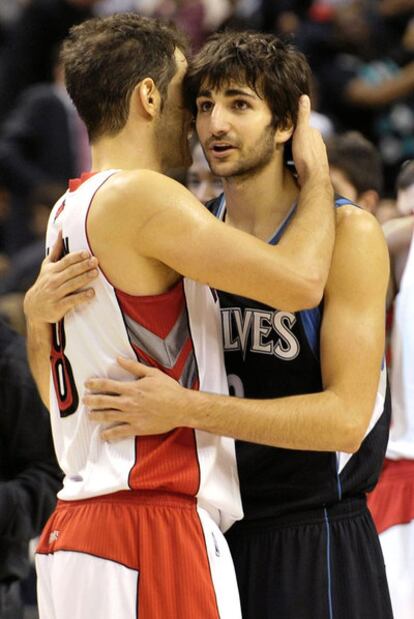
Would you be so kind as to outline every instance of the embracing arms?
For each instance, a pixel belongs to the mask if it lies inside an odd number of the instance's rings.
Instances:
[[[324,299],[324,313],[321,334],[321,361],[324,390],[319,393],[264,400],[238,399],[186,390],[156,370],[131,361],[120,361],[123,366],[141,379],[130,383],[117,383],[94,378],[86,384],[91,393],[85,399],[94,419],[101,422],[116,422],[124,424],[105,431],[103,437],[113,441],[127,435],[163,432],[177,426],[187,426],[248,441],[286,448],[297,449],[353,452],[357,449],[367,429],[375,400],[384,348],[385,296],[388,277],[388,260],[386,246],[379,226],[372,216],[353,207],[341,207],[332,266]]]

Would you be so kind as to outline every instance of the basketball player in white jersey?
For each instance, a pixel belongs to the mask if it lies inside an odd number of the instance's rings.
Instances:
[[[307,311],[287,311],[219,289],[226,365],[229,384],[239,399],[188,390],[155,369],[130,360],[119,363],[141,379],[132,383],[101,379],[89,380],[86,402],[96,422],[117,424],[102,433],[108,441],[156,432],[159,424],[170,423],[170,429],[183,426],[237,438],[237,463],[245,517],[226,533],[237,571],[244,619],[363,619],[391,619],[392,612],[379,540],[366,504],[366,493],[375,486],[383,460],[388,436],[390,405],[384,362],[385,300],[389,270],[387,250],[380,226],[373,216],[352,204],[347,198],[335,198],[337,224],[334,255],[322,303]],[[228,226],[251,233],[277,247],[294,224],[298,187],[283,162],[282,149],[272,147],[274,135],[294,120],[299,94],[308,91],[308,69],[304,56],[275,37],[258,33],[224,33],[212,36],[191,64],[187,83],[196,100],[196,128],[213,173],[224,179],[224,195],[212,202],[209,209]]]
[[[225,529],[241,515],[233,441],[185,428],[170,431],[162,420],[151,436],[110,443],[101,442],[99,426],[90,420],[83,402],[85,380],[92,376],[126,380],[130,376],[115,364],[119,355],[159,368],[185,387],[225,393],[226,383],[222,360],[216,296],[204,283],[289,309],[311,306],[318,302],[328,271],[333,239],[332,197],[325,151],[319,134],[309,128],[309,100],[304,97],[293,142],[301,185],[297,222],[276,249],[243,232],[221,224],[182,186],[162,174],[166,169],[187,163],[189,115],[183,107],[181,84],[187,65],[180,36],[170,28],[132,13],[88,21],[74,28],[64,45],[63,56],[67,88],[88,129],[92,147],[92,172],[73,182],[51,212],[46,243],[55,258],[56,240],[62,234],[64,253],[89,251],[100,260],[91,304],[70,313],[50,330],[42,313],[30,312],[43,281],[27,295],[29,354],[43,399],[49,403],[56,450],[66,477],[58,506],[41,536],[37,558],[40,615],[42,619],[130,618],[151,619],[232,618],[240,617],[236,585],[228,550],[219,528]],[[43,268],[54,273],[53,285],[60,287],[60,267],[73,259],[66,257],[53,272],[52,260],[47,260]],[[292,126],[275,132],[275,149],[292,135]],[[76,264],[72,273],[78,284]]]

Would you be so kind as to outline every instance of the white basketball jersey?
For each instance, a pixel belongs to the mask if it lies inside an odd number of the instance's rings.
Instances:
[[[208,510],[225,529],[242,516],[234,444],[234,440],[187,428],[180,428],[163,435],[131,438],[116,442],[104,442],[100,437],[102,425],[90,421],[82,402],[85,381],[91,377],[104,377],[121,380],[131,380],[131,376],[115,363],[118,356],[130,358],[161,369],[186,387],[214,393],[227,394],[227,382],[224,366],[218,299],[208,287],[187,279],[180,280],[170,291],[156,296],[133,296],[116,289],[101,271],[94,282],[95,296],[91,302],[69,312],[55,328],[51,356],[52,374],[50,400],[53,435],[59,463],[65,474],[64,485],[58,497],[65,500],[76,500],[126,490],[151,490],[181,493],[196,497],[199,505]],[[84,249],[92,253],[87,237],[86,226],[88,212],[96,192],[117,170],[111,170],[91,175],[85,175],[79,181],[71,182],[69,189],[52,209],[47,232],[47,248],[51,248],[61,228],[67,253]]]

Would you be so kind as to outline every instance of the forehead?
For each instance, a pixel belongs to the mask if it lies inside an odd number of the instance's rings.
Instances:
[[[206,78],[201,84],[197,96],[200,97],[205,96],[212,97],[223,96],[228,97],[241,96],[245,96],[259,100],[264,100],[255,89],[244,81],[236,80],[222,80],[220,83],[214,84]]]

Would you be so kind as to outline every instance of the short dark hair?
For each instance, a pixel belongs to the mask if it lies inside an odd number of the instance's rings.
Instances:
[[[124,13],[101,18],[93,18],[71,28],[68,36],[63,45],[61,53],[65,74],[66,87],[81,117],[84,121],[91,141],[104,134],[115,134],[123,128],[128,117],[130,97],[135,86],[146,77],[152,77],[162,97],[165,96],[169,83],[177,69],[174,52],[177,47],[185,54],[187,49],[185,37],[174,27],[155,19],[143,17],[135,13]]]
[[[359,132],[355,131],[352,131],[341,134],[335,135],[329,138],[326,143],[329,165],[337,168],[342,171],[350,183],[355,187],[358,196],[367,191],[374,190],[381,196],[383,185],[383,173],[381,157],[379,152],[375,146]]]
[[[408,160],[403,163],[397,177],[396,182],[396,187],[397,191],[406,189],[414,184],[414,160]]]
[[[299,97],[303,94],[309,94],[311,71],[305,56],[290,43],[286,43],[271,34],[246,31],[247,32],[223,32],[212,35],[190,63],[185,82],[185,92],[188,106],[195,112],[195,100],[202,85],[206,85],[211,88],[220,88],[232,81],[247,85],[266,101],[272,113],[274,126],[285,126],[290,122],[296,123]]]

